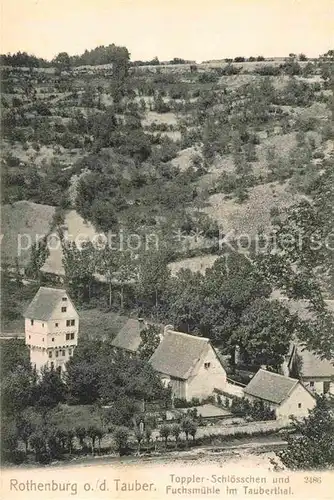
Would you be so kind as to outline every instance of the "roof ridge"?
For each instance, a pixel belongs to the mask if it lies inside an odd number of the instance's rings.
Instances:
[[[295,378],[286,376],[275,372],[272,372],[268,370],[262,368],[261,367],[255,375],[261,371],[273,375],[283,378],[292,380],[296,382],[299,382],[299,380]]]
[[[62,288],[53,287],[41,286],[40,286],[38,291],[41,291],[39,290],[44,289],[56,291],[61,291],[67,293],[66,289]]]
[[[166,333],[166,335],[170,333],[175,334],[181,335],[186,337],[190,337],[205,341],[209,341],[209,338],[199,336],[190,334],[189,333],[181,332],[174,330],[167,330]]]

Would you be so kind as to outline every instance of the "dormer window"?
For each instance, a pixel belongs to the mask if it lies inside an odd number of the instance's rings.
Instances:
[[[61,310],[61,312],[66,312],[67,310],[67,308],[66,307],[62,307]]]
[[[34,320],[33,319],[29,320],[31,321],[31,326],[34,325]]]
[[[67,297],[62,297],[62,301],[67,301]]]
[[[204,368],[207,369],[211,366],[211,363],[210,362],[206,362],[205,364],[204,362]]]

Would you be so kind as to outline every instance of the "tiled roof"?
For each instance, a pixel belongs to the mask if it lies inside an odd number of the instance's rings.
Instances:
[[[157,372],[184,380],[188,379],[195,365],[200,359],[205,351],[208,349],[209,343],[208,339],[170,330],[165,333],[160,344],[150,359],[150,363]]]
[[[133,352],[136,352],[138,349],[141,341],[140,332],[140,327],[138,319],[128,319],[115,338],[112,342],[112,346],[120,348]]]
[[[299,383],[297,379],[295,379],[261,369],[260,369],[244,389],[244,393],[272,403],[279,404],[283,402],[289,395],[295,386]]]
[[[332,362],[328,360],[322,360],[317,356],[313,353],[303,348],[298,346],[297,348],[297,352],[300,357],[302,361],[301,372],[302,377],[314,378],[319,377],[334,377],[334,359]]]
[[[314,315],[309,309],[310,302],[305,299],[290,299],[283,295],[277,290],[274,290],[272,293],[270,298],[273,300],[280,300],[281,304],[288,308],[291,314],[296,314],[303,320],[313,319]],[[332,313],[334,316],[334,300],[324,300],[328,312]]]
[[[66,290],[46,287],[40,287],[38,291],[32,300],[25,312],[24,317],[26,318],[46,321],[50,319],[52,313],[59,302],[61,301],[62,297],[66,295],[68,298],[70,300]]]

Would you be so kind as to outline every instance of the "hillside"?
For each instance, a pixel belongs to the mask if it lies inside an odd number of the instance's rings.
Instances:
[[[156,233],[163,244],[176,252],[171,266],[178,269],[189,264],[192,269],[203,270],[203,259],[212,262],[210,255],[194,255],[194,245],[170,243],[171,235],[180,229],[188,239],[196,231],[211,239],[215,227],[237,235],[243,233],[253,238],[260,230],[270,231],[272,216],[303,198],[309,198],[325,163],[331,162],[333,157],[332,88],[328,72],[332,63],[331,59],[299,60],[294,56],[272,60],[230,61],[214,61],[203,63],[141,65],[131,64],[127,72],[124,63],[88,65],[73,61],[73,67],[34,67],[25,72],[20,66],[5,67],[3,73],[3,176],[4,180],[2,222],[4,236],[2,247],[4,258],[12,263],[18,258],[20,266],[25,267],[30,260],[29,249],[18,249],[18,238],[34,241],[39,233],[47,235],[54,229],[53,214],[63,212],[68,233],[74,236],[83,233],[90,241],[96,233],[124,230],[136,234]],[[43,267],[45,271],[62,274],[62,255],[59,249],[52,252]]]

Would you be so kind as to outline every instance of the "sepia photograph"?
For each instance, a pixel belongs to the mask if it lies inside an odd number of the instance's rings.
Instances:
[[[1,80],[1,327],[0,331],[1,449],[1,499],[82,500],[249,499],[322,500],[333,498],[334,471],[334,0],[2,0],[0,48]]]

